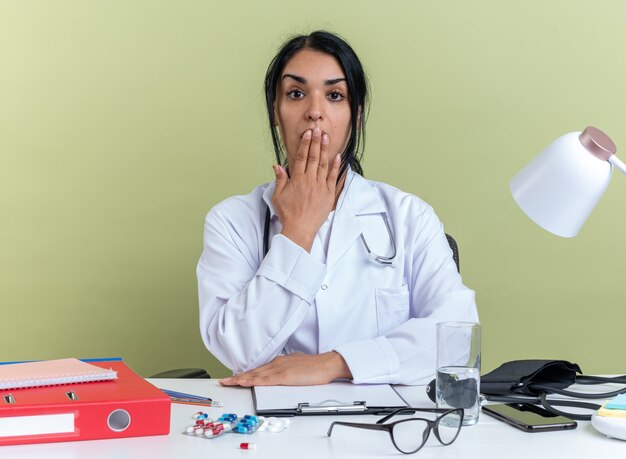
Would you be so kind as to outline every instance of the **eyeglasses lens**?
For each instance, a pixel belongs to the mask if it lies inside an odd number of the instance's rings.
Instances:
[[[440,442],[445,445],[448,445],[454,441],[458,435],[462,422],[461,416],[459,411],[454,411],[444,415],[439,418],[438,427],[437,426]]]
[[[428,424],[426,421],[419,419],[406,419],[395,424],[393,428],[393,435],[394,441],[398,449],[405,453],[411,453],[416,451],[425,443],[428,433]]]

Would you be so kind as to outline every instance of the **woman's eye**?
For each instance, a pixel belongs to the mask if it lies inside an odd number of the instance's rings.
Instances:
[[[332,101],[340,101],[344,98],[342,94],[338,92],[333,92],[329,94],[329,99]]]
[[[298,90],[292,90],[288,92],[288,96],[293,99],[299,99],[303,97],[304,95],[302,91]]]

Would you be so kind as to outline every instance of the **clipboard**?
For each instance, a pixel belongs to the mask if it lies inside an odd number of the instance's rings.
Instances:
[[[390,413],[396,409],[410,406],[390,384],[370,384],[356,385],[346,381],[337,381],[329,384],[316,386],[255,386],[252,390],[255,411],[257,415],[264,416],[331,415],[370,414],[381,415]]]

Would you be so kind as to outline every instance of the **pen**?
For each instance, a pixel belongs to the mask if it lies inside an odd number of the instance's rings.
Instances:
[[[162,391],[171,397],[173,397],[185,399],[189,399],[197,401],[208,401],[209,403],[213,399],[205,397],[181,392],[179,392],[165,389],[161,389]]]
[[[202,406],[215,407],[221,407],[223,406],[220,402],[216,401],[208,401],[204,402],[191,399],[182,398],[170,396],[171,401],[174,403],[194,405]]]

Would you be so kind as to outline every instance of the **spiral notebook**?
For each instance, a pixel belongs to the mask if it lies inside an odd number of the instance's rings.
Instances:
[[[98,367],[74,358],[64,359],[0,365],[0,390],[16,389],[56,385],[112,380],[118,378],[115,370]]]

